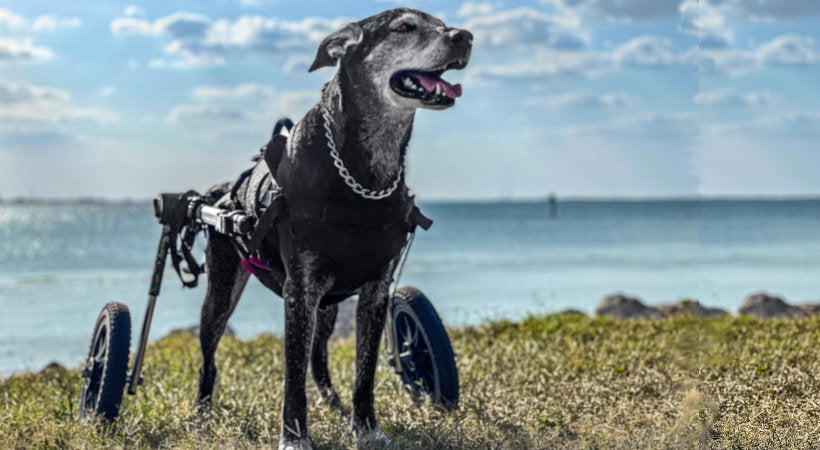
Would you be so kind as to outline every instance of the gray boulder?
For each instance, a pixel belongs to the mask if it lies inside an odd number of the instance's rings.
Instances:
[[[808,317],[808,313],[799,307],[789,304],[780,298],[763,293],[758,293],[749,296],[745,299],[739,310],[739,314],[754,316],[762,318],[801,318]]]
[[[802,303],[797,306],[805,312],[810,315],[820,315],[820,303],[806,302],[807,303]]]
[[[701,305],[698,300],[689,299],[685,299],[673,304],[661,304],[657,306],[657,309],[668,316],[680,314],[684,313],[693,315],[699,317],[718,317],[728,315],[730,314],[723,309],[706,307]]]
[[[656,308],[645,305],[640,300],[620,294],[614,294],[604,298],[595,311],[596,315],[604,317],[610,317],[620,319],[652,319],[663,318],[664,314]]]
[[[355,326],[356,308],[358,300],[358,296],[354,296],[343,301],[338,304],[338,311],[334,330],[331,336],[331,339],[339,339],[347,337],[355,333]]]
[[[40,373],[52,372],[61,373],[65,372],[67,369],[61,364],[55,361],[52,361],[41,370]]]

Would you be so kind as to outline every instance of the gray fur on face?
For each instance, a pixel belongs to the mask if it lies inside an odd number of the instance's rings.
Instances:
[[[442,109],[423,104],[420,100],[399,95],[390,86],[390,78],[399,71],[408,70],[434,71],[460,59],[466,62],[469,58],[469,50],[464,54],[454,54],[452,39],[458,29],[448,28],[443,21],[424,12],[405,8],[397,8],[348,25],[330,35],[322,42],[311,70],[338,63],[340,68],[335,77],[324,88],[321,104],[331,113],[334,136],[339,136],[345,125],[345,115],[342,110],[342,76],[346,75],[356,87],[356,95],[349,99],[354,102],[362,124],[356,133],[362,138],[358,141],[366,151],[371,174],[379,184],[373,188],[384,188],[390,184],[398,172],[402,156],[402,144],[408,141],[416,108]],[[413,26],[412,32],[400,33],[395,30],[403,24]],[[342,146],[337,137],[336,148]]]

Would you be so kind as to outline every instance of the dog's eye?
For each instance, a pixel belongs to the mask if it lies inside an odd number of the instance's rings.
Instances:
[[[402,33],[412,31],[416,29],[416,26],[412,24],[407,23],[403,23],[396,27],[394,31]]]

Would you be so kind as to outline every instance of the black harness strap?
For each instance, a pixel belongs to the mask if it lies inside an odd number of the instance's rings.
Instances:
[[[272,200],[261,217],[257,220],[256,225],[249,239],[247,246],[250,253],[254,253],[259,250],[264,240],[277,223],[284,217],[287,211],[284,196],[278,196]]]
[[[195,238],[199,231],[186,226],[180,240],[180,249],[178,250],[176,244],[178,233],[172,231],[170,251],[173,266],[179,277],[184,287],[191,288],[196,287],[198,283],[198,278],[202,271],[202,267],[195,258],[192,253]],[[184,259],[187,266],[187,270],[193,278],[187,281],[183,276],[180,263]],[[178,253],[181,249],[182,256]]]
[[[420,226],[423,230],[427,231],[433,224],[433,220],[424,215],[416,205],[414,204],[411,212],[408,218],[408,224],[414,231],[416,226]]]
[[[173,266],[179,277],[184,287],[196,287],[198,278],[202,271],[201,267],[192,254],[194,240],[200,229],[194,222],[190,220],[189,211],[190,205],[196,202],[200,195],[192,190],[181,194],[162,194],[161,199],[160,215],[158,218],[161,223],[168,225],[170,229],[169,250]],[[183,276],[181,265],[183,258],[186,263],[188,271],[193,278],[187,281]]]

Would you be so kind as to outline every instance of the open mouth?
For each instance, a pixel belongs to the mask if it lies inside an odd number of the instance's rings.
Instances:
[[[462,95],[461,84],[451,84],[441,78],[442,73],[451,68],[461,68],[465,65],[459,61],[434,70],[401,70],[391,76],[390,85],[394,92],[404,97],[420,100],[424,106],[445,108],[454,105],[456,99]]]

